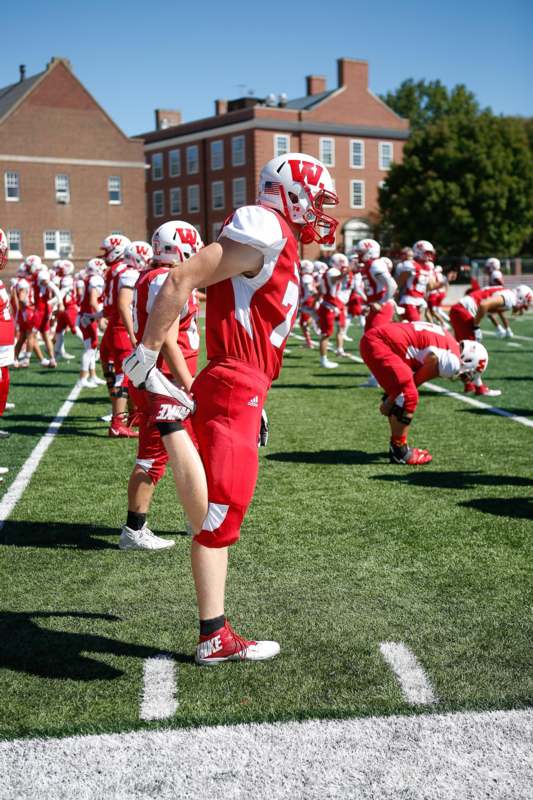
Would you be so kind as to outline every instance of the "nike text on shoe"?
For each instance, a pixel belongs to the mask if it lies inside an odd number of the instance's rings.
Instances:
[[[201,636],[196,651],[195,661],[198,665],[214,665],[226,661],[253,661],[266,660],[274,657],[280,653],[279,643],[272,641],[260,641],[246,640],[234,632],[226,619],[225,625],[209,636]]]
[[[152,531],[145,526],[141,529],[136,531],[127,526],[123,526],[119,540],[119,549],[124,550],[158,550],[169,549],[175,545],[175,541],[161,538],[154,535]]]

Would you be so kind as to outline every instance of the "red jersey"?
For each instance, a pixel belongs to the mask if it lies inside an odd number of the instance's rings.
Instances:
[[[484,300],[496,295],[501,295],[504,302],[504,308],[501,310],[506,310],[510,311],[516,303],[516,298],[515,293],[511,290],[503,288],[499,286],[493,286],[482,289],[478,289],[460,299],[459,302],[462,305],[475,317],[480,303]]]
[[[68,275],[61,278],[59,286],[62,296],[62,301],[65,309],[78,305],[77,296],[75,288],[74,279],[72,275]]]
[[[126,287],[133,290],[139,277],[139,272],[125,264],[121,264],[112,268],[110,277],[107,282],[104,300],[104,316],[107,316],[109,323],[115,329],[121,328],[125,330],[124,324],[120,315],[118,304],[119,292],[121,288]]]
[[[389,270],[386,264],[381,258],[377,258],[370,263],[364,264],[360,271],[365,294],[368,303],[381,303],[385,301],[389,292],[389,287],[391,283]]]
[[[80,310],[81,314],[93,314],[95,310],[90,303],[90,294],[92,289],[96,289],[98,294],[98,302],[101,302],[104,289],[104,280],[102,276],[98,275],[90,275],[85,277],[81,283],[80,302]]]
[[[425,322],[404,323],[389,323],[377,329],[376,333],[387,344],[391,351],[398,355],[415,372],[422,366],[428,353],[432,353],[436,355],[439,361],[439,377],[453,378],[460,370],[460,352],[459,345],[453,336],[438,325]]]
[[[330,275],[330,269],[328,269],[322,277],[322,302],[326,304],[326,307],[332,310],[337,308],[340,309],[344,307],[343,288],[343,282],[342,277],[337,279]]]
[[[10,299],[9,294],[1,280],[0,282],[0,366],[5,366],[4,359],[6,347],[11,347],[14,343],[15,329],[10,307]],[[6,363],[11,363],[12,359]]]
[[[119,310],[115,311],[118,291],[115,278],[128,268],[122,261],[109,267],[105,273],[104,282],[104,317],[110,320],[114,320]]]
[[[398,274],[407,272],[409,276],[402,290],[402,294],[400,302],[403,304],[422,305],[427,291],[428,285],[432,277],[434,270],[433,264],[414,260],[403,262]]]
[[[276,379],[281,368],[283,353],[287,338],[294,323],[299,299],[299,262],[297,241],[288,224],[276,211],[257,205],[238,208],[223,227],[220,236],[254,247],[263,254],[264,262],[260,272],[252,278],[239,275],[215,284],[207,288],[206,323],[207,354],[209,359],[235,358],[265,373],[270,381]]]
[[[198,327],[199,309],[198,293],[195,288],[192,293],[180,314],[180,320],[178,344],[186,359],[198,353],[200,342],[200,336]]]

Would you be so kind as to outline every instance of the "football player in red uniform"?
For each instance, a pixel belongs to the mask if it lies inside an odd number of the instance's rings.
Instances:
[[[96,355],[98,347],[98,321],[103,315],[103,301],[105,263],[102,259],[94,258],[88,261],[83,273],[83,278],[78,279],[77,292],[80,302],[80,326],[84,349],[81,357],[80,384],[82,388],[94,388],[106,382],[96,376]]]
[[[10,296],[2,281],[0,281],[0,418],[3,414],[6,406],[10,384],[9,367],[14,361],[14,348],[15,330],[13,318],[11,313]],[[0,228],[0,270],[4,269],[8,262],[9,245],[4,231]],[[2,480],[2,476],[8,472],[8,468],[0,466],[0,481]],[[0,431],[0,438],[7,438],[10,434],[5,431]]]
[[[44,266],[34,278],[34,311],[32,323],[32,329],[35,339],[38,332],[42,336],[49,358],[41,360],[41,365],[56,369],[57,365],[55,358],[51,330],[51,321],[53,304],[57,307],[60,313],[64,311],[61,293],[53,281],[50,271]]]
[[[322,300],[318,309],[318,317],[321,335],[320,340],[320,366],[327,369],[337,368],[338,363],[329,360],[327,355],[330,337],[336,332],[336,351],[338,355],[344,355],[344,341],[343,337],[346,319],[345,305],[341,296],[343,275],[340,269],[335,266],[330,266],[322,277]]]
[[[313,262],[309,260],[303,259],[300,263],[300,288],[299,323],[305,342],[306,347],[311,349],[315,346],[310,335],[309,325],[315,319],[316,315],[315,307],[317,303],[318,293],[318,288],[315,279]]]
[[[174,473],[182,476],[180,496],[194,532],[191,555],[200,619],[200,637],[196,653],[197,664],[214,664],[228,660],[256,660],[274,657],[279,651],[278,643],[247,640],[233,632],[223,612],[229,546],[239,540],[240,528],[254,492],[258,469],[257,443],[263,406],[270,384],[279,374],[286,340],[295,321],[299,299],[298,242],[333,244],[337,223],[325,210],[338,202],[328,170],[314,157],[298,153],[289,153],[270,160],[260,173],[258,205],[241,207],[228,218],[216,243],[210,244],[178,269],[172,270],[157,297],[147,323],[142,343],[124,365],[134,385],[144,385],[153,395],[152,406],[155,419],[165,425],[162,434]],[[190,418],[202,462],[178,419],[191,412],[191,399],[165,382],[156,365],[160,349],[193,288],[207,286],[206,329],[208,363],[193,383],[192,390],[197,408]]]
[[[61,259],[54,263],[64,311],[58,311],[56,315],[57,323],[55,334],[55,356],[56,360],[60,359],[71,360],[76,357],[65,351],[64,342],[65,333],[68,329],[74,335],[81,339],[81,332],[77,324],[78,315],[80,311],[74,278],[74,265],[69,259]]]
[[[130,392],[136,408],[139,427],[139,437],[136,463],[128,483],[128,511],[126,524],[122,528],[119,543],[120,549],[142,549],[152,550],[165,549],[174,545],[174,541],[155,536],[145,523],[155,488],[165,472],[168,458],[157,422],[151,417],[149,399],[147,391],[130,386]],[[148,317],[157,296],[167,279],[171,269],[178,268],[204,246],[196,229],[189,223],[177,220],[165,223],[156,230],[152,238],[154,257],[150,246],[150,258],[143,264],[139,263],[141,273],[134,290],[133,309],[134,337],[142,340]],[[168,333],[157,363],[158,369],[168,379],[189,392],[196,372],[199,344],[198,318],[199,308],[196,289],[194,289]]]
[[[495,286],[504,288],[504,277],[501,268],[501,263],[499,258],[491,257],[486,260],[484,270],[488,278],[488,286],[491,287]],[[497,316],[493,314],[488,315],[489,319],[496,329],[496,335],[500,338],[513,338],[513,332],[506,317],[504,312],[500,311]]]
[[[408,447],[407,435],[418,401],[418,386],[429,380],[439,377],[452,378],[467,375],[470,379],[475,374],[481,374],[487,366],[488,356],[485,348],[480,343],[467,341],[459,344],[449,332],[443,330],[440,326],[425,322],[408,323],[390,323],[366,332],[359,343],[362,357],[386,393],[380,408],[382,414],[388,417],[391,434],[389,453],[390,462],[396,464],[422,465],[431,462],[432,457],[427,450]]]
[[[422,319],[422,313],[427,307],[426,298],[427,292],[434,286],[433,275],[433,266],[436,254],[433,246],[428,240],[419,240],[413,246],[413,259],[402,262],[397,268],[396,272],[398,281],[399,305],[405,310],[405,321],[416,321]]]

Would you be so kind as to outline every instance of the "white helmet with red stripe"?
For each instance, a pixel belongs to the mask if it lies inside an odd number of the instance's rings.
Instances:
[[[155,263],[173,265],[177,263],[181,263],[195,255],[204,246],[199,233],[193,225],[184,221],[177,220],[167,222],[160,226],[154,233],[152,237],[153,256]]]
[[[421,262],[434,261],[436,257],[436,252],[432,243],[426,240],[418,240],[413,246],[413,255],[416,260]]]
[[[520,284],[514,291],[516,296],[517,304],[513,307],[519,310],[523,309],[527,309],[533,301],[533,290],[528,286],[524,284]]]
[[[490,273],[497,270],[501,270],[501,263],[499,259],[494,257],[491,257],[486,260],[485,265],[485,270]]]
[[[300,270],[301,274],[313,274],[314,268],[313,262],[307,259],[300,260]]]
[[[50,283],[52,279],[51,271],[46,267],[42,267],[39,271],[37,275],[37,280],[40,285],[46,285]]]
[[[477,341],[473,340],[464,340],[460,342],[460,356],[461,366],[460,373],[469,379],[473,378],[475,374],[481,375],[486,369],[488,362],[488,353],[484,345]]]
[[[73,274],[75,270],[74,264],[70,260],[66,259],[62,259],[58,261],[54,262],[54,266],[60,276],[65,277]]]
[[[338,205],[338,198],[329,172],[321,162],[312,156],[300,153],[288,153],[270,160],[261,170],[259,181],[258,203],[263,206],[275,209],[290,222],[300,227],[300,241],[304,244],[316,242],[328,245],[334,244],[338,221],[326,214],[323,208]]]
[[[147,269],[149,267],[153,257],[153,250],[150,244],[144,241],[134,241],[126,248],[124,260],[126,264],[139,270],[139,271]]]
[[[349,262],[347,256],[341,253],[336,253],[331,256],[329,262],[330,266],[336,267],[342,271],[348,270],[349,266]]]
[[[24,264],[29,274],[34,275],[40,271],[44,267],[41,258],[37,255],[30,255],[25,259]]]
[[[4,269],[8,262],[8,258],[9,248],[7,237],[4,231],[0,228],[0,270]]]
[[[361,263],[368,263],[380,257],[380,253],[381,251],[379,243],[375,240],[368,238],[359,241],[356,246],[356,250]]]
[[[127,247],[131,244],[130,239],[121,234],[110,234],[101,243],[100,248],[103,252],[102,256],[108,266],[112,265],[121,260],[123,257]]]
[[[106,263],[103,259],[99,258],[93,258],[88,260],[84,271],[86,275],[100,275],[105,271],[106,267]]]

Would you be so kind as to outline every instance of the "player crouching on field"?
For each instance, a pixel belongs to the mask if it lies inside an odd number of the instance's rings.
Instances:
[[[162,441],[162,436],[182,426],[169,416],[164,421],[155,421],[151,415],[147,391],[130,385],[130,394],[136,408],[139,433],[136,463],[128,483],[128,515],[120,536],[119,548],[125,550],[158,550],[173,547],[174,541],[155,536],[145,523],[156,485],[165,473],[169,458]],[[142,338],[148,317],[157,296],[172,269],[178,268],[202,248],[203,243],[197,231],[191,224],[181,221],[169,221],[160,226],[153,234],[152,244],[143,263],[139,260],[140,277],[135,287],[133,299],[133,335],[136,340]],[[196,289],[194,289],[168,333],[157,363],[158,368],[165,379],[178,385],[189,392],[196,372],[200,339],[198,325],[199,308]]]
[[[361,339],[360,354],[386,393],[380,407],[380,412],[389,419],[391,435],[389,453],[390,463],[397,464],[422,465],[432,461],[432,457],[427,450],[408,447],[407,435],[419,398],[417,387],[427,381],[438,377],[455,378],[466,373],[468,379],[483,372],[488,362],[488,354],[483,345],[474,341],[464,341],[459,344],[452,335],[435,324],[422,322],[390,323],[368,332]]]

